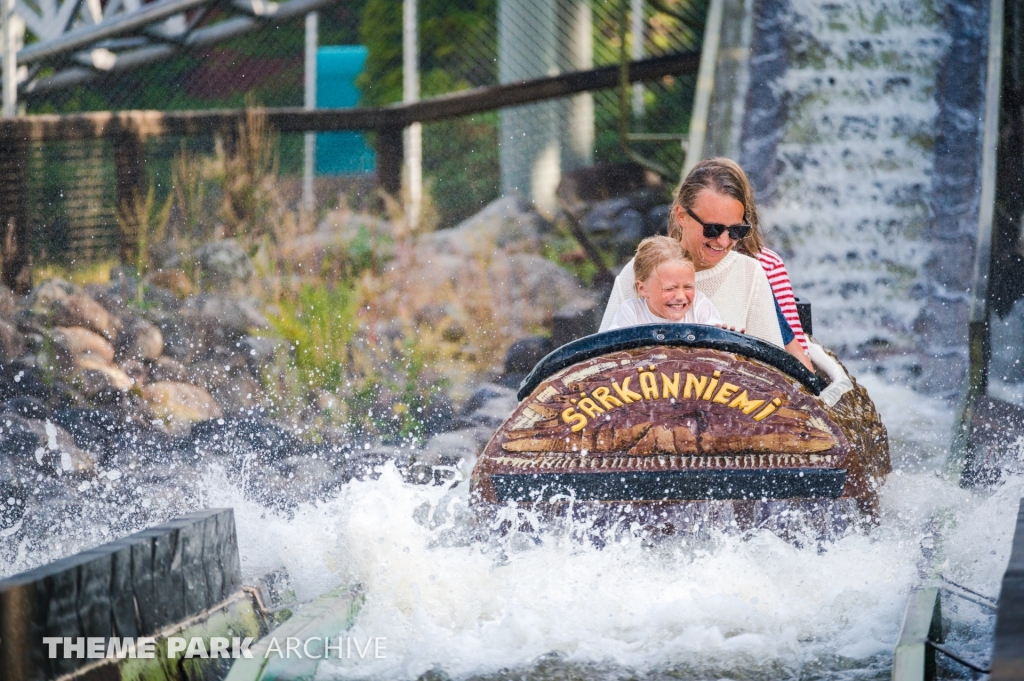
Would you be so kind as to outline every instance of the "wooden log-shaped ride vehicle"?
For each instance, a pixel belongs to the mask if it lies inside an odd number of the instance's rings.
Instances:
[[[814,343],[809,354],[819,372],[812,373],[782,349],[749,336],[703,325],[669,324],[632,327],[592,335],[567,344],[545,357],[521,384],[519,406],[496,432],[473,468],[470,497],[478,507],[501,509],[510,503],[542,510],[627,508],[665,516],[664,508],[729,503],[735,518],[757,521],[796,505],[865,519],[876,513],[878,488],[891,468],[886,431],[866,391],[852,380],[837,359]]]

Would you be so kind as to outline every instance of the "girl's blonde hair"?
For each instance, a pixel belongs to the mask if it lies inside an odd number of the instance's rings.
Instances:
[[[664,236],[652,236],[642,240],[638,246],[633,264],[635,281],[640,282],[646,281],[651,274],[661,264],[672,261],[681,261],[695,271],[694,262],[678,240]]]
[[[677,207],[692,208],[697,196],[705,189],[738,200],[744,207],[744,219],[752,228],[748,235],[737,244],[737,249],[756,258],[767,245],[760,229],[759,216],[752,188],[747,177],[738,164],[727,158],[712,158],[701,161],[693,168],[676,191],[668,219],[668,236],[678,240],[682,240],[682,228],[676,219]]]

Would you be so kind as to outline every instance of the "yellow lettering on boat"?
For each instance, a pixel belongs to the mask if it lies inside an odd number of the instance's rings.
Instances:
[[[758,414],[754,416],[754,421],[760,421],[766,418],[776,411],[776,410],[781,403],[781,399],[775,397],[772,402],[763,409]]]
[[[577,407],[586,413],[589,417],[593,418],[597,416],[598,413],[605,413],[605,410],[598,406],[591,398],[587,397],[579,400]]]
[[[639,382],[644,398],[651,400],[658,399],[658,388],[655,375],[653,372],[642,372],[639,376]]]
[[[572,406],[563,411],[561,415],[564,422],[573,424],[571,428],[571,432],[577,432],[583,429],[587,425],[588,421],[584,415],[577,412]]]
[[[738,409],[745,414],[749,415],[761,406],[764,402],[764,400],[749,400],[747,391],[745,390],[728,404],[729,407]]]
[[[672,380],[664,373],[661,374],[663,387],[662,394],[662,399],[668,399],[670,394],[674,398],[678,398],[680,377],[680,373],[674,372]]]
[[[633,402],[642,400],[642,396],[639,394],[629,389],[629,384],[632,377],[628,377],[623,378],[621,387],[617,381],[612,380],[612,386],[624,403],[629,404]]]
[[[623,404],[620,400],[615,397],[610,395],[610,390],[606,387],[602,386],[592,390],[592,397],[598,401],[607,410],[611,410],[612,408],[622,406]]]
[[[708,380],[707,376],[698,376],[688,373],[686,377],[683,394],[683,399],[689,399],[693,396],[699,398],[703,391]]]
[[[710,400],[718,384],[721,372],[716,369],[706,391],[704,393],[702,399],[706,400],[704,401]]]
[[[718,392],[714,397],[712,401],[715,403],[723,404],[727,404],[732,396],[739,388],[739,386],[727,382],[722,384],[722,385]]]

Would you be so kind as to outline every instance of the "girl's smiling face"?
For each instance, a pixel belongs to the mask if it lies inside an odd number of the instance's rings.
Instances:
[[[694,269],[687,263],[677,260],[660,263],[645,280],[636,282],[639,296],[645,299],[651,312],[659,317],[675,321],[681,321],[691,307],[695,294],[695,282]]]

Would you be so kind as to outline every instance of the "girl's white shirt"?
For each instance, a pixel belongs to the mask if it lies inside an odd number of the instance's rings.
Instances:
[[[714,305],[709,298],[699,291],[695,291],[693,302],[683,318],[677,322],[657,316],[649,308],[645,299],[632,299],[623,301],[614,316],[609,326],[605,330],[609,330],[648,324],[662,324],[677,323],[719,325],[724,323]]]
[[[720,263],[713,268],[696,273],[695,280],[696,288],[710,299],[727,325],[746,329],[746,333],[778,346],[783,346],[773,295],[767,276],[757,261],[747,256],[732,251],[725,256]],[[608,330],[619,308],[627,301],[637,299],[632,260],[625,265],[616,278],[600,327],[600,331]]]

